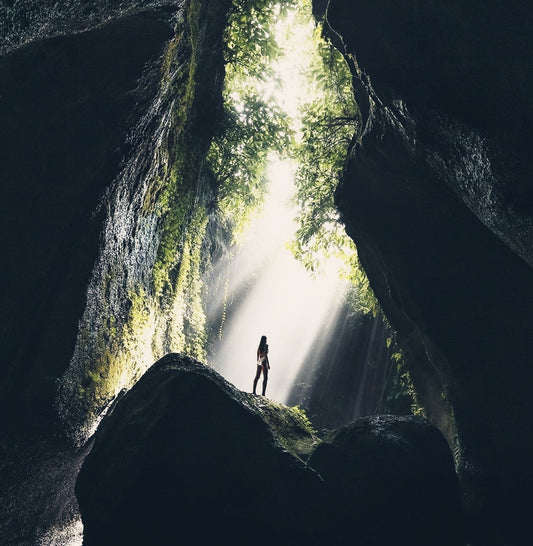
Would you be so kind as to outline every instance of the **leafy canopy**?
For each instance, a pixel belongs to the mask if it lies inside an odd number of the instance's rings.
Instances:
[[[275,38],[274,25],[275,21],[286,15],[289,8],[293,8],[298,4],[298,0],[234,0],[229,17],[229,22],[225,35],[225,60],[230,69],[238,74],[240,78],[247,78],[263,80],[272,75],[272,61],[280,56],[282,52]]]
[[[313,31],[313,53],[304,75],[309,87],[315,90],[314,94],[300,106],[299,132],[296,142],[294,154],[299,166],[296,171],[295,180],[297,190],[295,198],[299,212],[297,218],[299,227],[291,247],[294,254],[310,271],[314,272],[320,269],[320,264],[324,257],[336,256],[344,265],[342,274],[350,280],[353,288],[350,297],[354,307],[365,313],[377,313],[377,303],[364,272],[360,265],[354,243],[346,234],[334,203],[334,193],[345,162],[351,141],[360,131],[360,115],[353,95],[351,74],[344,58],[323,35],[319,24]]]
[[[292,157],[298,164],[295,179],[297,189],[295,200],[299,208],[297,219],[299,227],[291,247],[295,257],[314,273],[324,258],[332,255],[341,258],[344,263],[344,275],[351,280],[354,287],[353,297],[361,311],[376,312],[376,303],[366,277],[359,264],[354,244],[346,235],[334,204],[334,191],[345,161],[351,140],[360,130],[359,112],[353,96],[351,75],[343,57],[322,34],[320,25],[315,26],[309,43],[292,55],[297,61],[305,49],[303,76],[306,95],[296,115],[279,105],[280,90],[285,82],[276,70],[276,62],[282,56],[284,47],[301,39],[289,31],[281,38],[276,23],[291,14],[296,25],[307,26],[312,19],[310,2],[306,0],[234,0],[225,37],[226,71],[224,93],[224,118],[219,132],[213,141],[208,156],[209,164],[219,183],[217,205],[220,217],[233,237],[233,243],[238,242],[250,217],[261,204],[266,188],[266,169],[269,153],[276,152],[283,157]]]
[[[279,1],[257,0],[253,1],[235,0],[230,15],[225,37],[226,76],[223,94],[224,104],[224,118],[218,134],[213,140],[208,155],[208,162],[220,185],[217,204],[220,215],[228,230],[233,233],[233,242],[237,242],[253,212],[259,207],[265,193],[267,157],[272,151],[284,154],[291,147],[292,135],[289,117],[277,104],[272,95],[265,92],[265,82],[273,77],[272,61],[282,53],[274,34],[274,22],[297,0],[283,0]]]

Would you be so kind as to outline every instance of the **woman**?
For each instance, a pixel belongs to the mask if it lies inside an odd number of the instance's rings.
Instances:
[[[262,336],[257,350],[257,366],[256,375],[253,384],[253,394],[256,394],[256,389],[257,383],[262,371],[263,375],[262,395],[264,396],[266,391],[266,387],[268,379],[268,371],[270,368],[268,357],[268,344],[266,343],[267,339],[266,336]]]

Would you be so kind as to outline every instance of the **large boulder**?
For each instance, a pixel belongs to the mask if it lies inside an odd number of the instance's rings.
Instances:
[[[359,421],[328,440],[306,461],[319,441],[299,411],[237,390],[211,369],[188,358],[172,354],[158,361],[102,422],[96,434],[94,447],[81,469],[76,488],[84,526],[84,545],[129,544],[211,543],[317,545],[354,543],[363,546],[377,544],[374,536],[394,536],[395,545],[462,544],[457,537],[459,510],[456,479],[451,455],[441,434],[424,419],[392,417]],[[375,535],[377,521],[394,526],[394,533]],[[397,527],[399,514],[410,517]],[[379,517],[368,518],[379,511]]]
[[[452,455],[444,438],[427,420],[419,417],[382,415],[382,416],[358,418],[351,424],[332,433],[312,454],[309,464],[318,471],[325,481],[336,533],[340,537],[357,537],[356,544],[374,545],[399,544],[445,546],[462,543],[462,518],[459,486],[453,464]]]
[[[321,481],[318,474],[285,449],[261,417],[253,396],[239,392],[211,369],[187,359],[169,355],[155,364],[120,402],[98,430],[94,447],[82,468],[76,488],[85,531],[84,542],[85,546],[111,544],[167,544],[176,542],[208,544],[227,538],[234,544],[259,544],[313,542],[310,530],[316,510],[307,511],[320,494]]]

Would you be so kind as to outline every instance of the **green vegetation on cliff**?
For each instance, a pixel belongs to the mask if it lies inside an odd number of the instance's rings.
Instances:
[[[266,164],[273,153],[297,161],[296,179],[297,191],[295,199],[300,211],[296,220],[300,226],[292,246],[293,254],[311,271],[318,271],[324,256],[335,255],[345,261],[344,273],[354,287],[351,298],[358,311],[377,313],[377,304],[358,259],[354,244],[345,233],[334,203],[334,192],[344,165],[350,143],[360,130],[360,120],[351,85],[351,75],[343,57],[323,35],[321,23],[312,27],[311,3],[305,0],[286,0],[274,3],[263,0],[258,2],[235,3],[226,32],[226,74],[224,90],[224,116],[220,132],[215,136],[208,155],[210,166],[221,184],[217,203],[221,217],[237,242],[248,220],[261,204],[265,189]],[[280,70],[279,59],[290,58],[293,66],[303,65],[303,75],[295,82],[288,82]],[[289,86],[303,83],[307,90],[296,112],[279,98],[296,92]]]
[[[323,34],[322,25],[318,24],[312,34],[312,52],[303,75],[310,91],[299,107],[298,132],[293,154],[299,164],[295,175],[297,190],[295,200],[299,209],[297,220],[299,227],[292,245],[292,250],[296,258],[302,262],[309,271],[320,270],[320,263],[324,256],[336,256],[345,264],[343,273],[351,282],[352,290],[349,296],[353,307],[361,312],[377,314],[377,303],[359,261],[354,243],[346,234],[334,202],[334,196],[347,156],[350,144],[360,133],[360,114],[354,98],[351,81],[352,77],[346,62],[340,53]]]
[[[204,360],[206,339],[202,276],[209,263],[204,244],[210,203],[213,198],[212,182],[205,170],[205,159],[219,109],[223,68],[222,39],[231,0],[187,0],[176,22],[174,37],[167,43],[166,49],[145,76],[151,85],[143,91],[150,94],[152,102],[132,135],[134,147],[114,190],[109,196],[109,214],[99,257],[90,286],[88,302],[71,365],[59,385],[58,406],[63,419],[83,441],[105,408],[122,388],[129,389],[156,359],[171,351],[181,351]]]
[[[288,146],[290,139],[287,117],[250,82],[263,77],[275,47],[266,21],[281,12],[278,3],[260,0],[256,2],[187,0],[176,25],[176,31],[159,63],[159,87],[154,96],[154,109],[143,122],[149,129],[125,168],[123,186],[110,196],[109,236],[104,240],[100,263],[95,270],[87,309],[81,323],[73,362],[59,385],[58,403],[63,419],[77,429],[90,428],[105,408],[121,389],[130,387],[157,358],[170,351],[183,352],[204,361],[207,340],[203,276],[210,263],[208,233],[209,218],[216,214],[221,216],[229,239],[242,227],[245,218],[261,200],[267,154],[274,146],[278,151]],[[240,103],[230,100],[229,91],[244,71],[252,80],[239,82]],[[122,226],[124,212],[137,215],[130,224]],[[148,245],[140,265],[136,245]],[[112,227],[117,221],[124,229],[118,235]],[[143,229],[151,230],[151,241],[144,238]],[[143,274],[131,274],[138,266]],[[227,73],[223,98],[220,93]],[[150,120],[154,112],[159,117]],[[136,131],[144,131],[142,124]]]

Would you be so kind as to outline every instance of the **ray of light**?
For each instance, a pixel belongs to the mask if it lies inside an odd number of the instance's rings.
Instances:
[[[216,351],[213,364],[224,376],[242,390],[250,391],[256,368],[255,354],[261,334],[267,336],[270,349],[271,370],[267,392],[268,396],[280,402],[286,401],[295,378],[301,367],[309,357],[310,349],[326,328],[327,323],[334,320],[346,287],[345,282],[338,277],[338,264],[333,260],[324,264],[323,273],[313,277],[293,256],[287,246],[296,229],[294,221],[295,212],[288,202],[293,189],[293,177],[294,165],[289,161],[272,161],[269,171],[270,186],[262,214],[256,218],[246,243],[232,265],[235,272],[231,281],[236,292],[243,284],[248,284],[245,296],[235,304],[225,325],[221,343]]]

